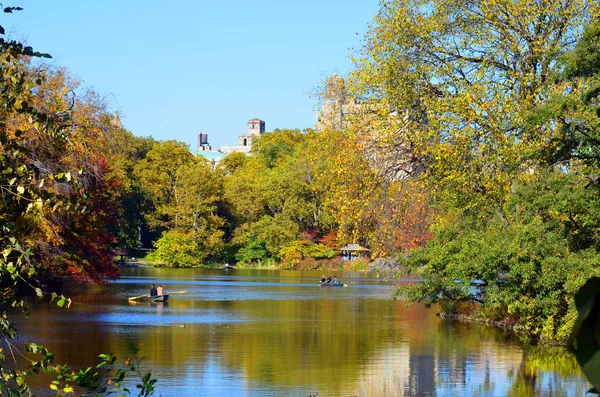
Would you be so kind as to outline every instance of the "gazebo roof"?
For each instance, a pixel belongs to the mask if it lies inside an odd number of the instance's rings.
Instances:
[[[125,256],[129,255],[128,254],[127,250],[126,250],[122,248],[115,248],[111,250],[112,255]]]
[[[362,247],[358,244],[349,244],[343,247],[337,249],[339,250],[342,251],[369,251],[369,249]]]

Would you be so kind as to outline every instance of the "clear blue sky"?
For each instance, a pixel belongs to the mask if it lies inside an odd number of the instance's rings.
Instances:
[[[12,14],[0,13],[0,22],[11,35],[24,39],[36,50],[52,54],[54,65],[64,66],[86,85],[105,95],[111,108],[121,113],[123,125],[136,135],[185,141],[195,149],[199,130],[209,132],[209,141],[213,147],[237,144],[237,135],[244,133],[247,120],[256,117],[266,121],[266,129],[314,127],[316,99],[308,97],[330,73],[344,74],[352,68],[348,56],[360,47],[365,33],[379,7],[379,0],[306,0],[302,1],[262,0],[249,1],[233,0],[210,1],[194,0],[170,1],[107,0],[103,1],[73,0],[52,1],[12,0],[4,6],[22,6],[25,10]]]

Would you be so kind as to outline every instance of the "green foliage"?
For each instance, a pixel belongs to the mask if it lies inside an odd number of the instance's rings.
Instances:
[[[156,210],[146,214],[150,226],[155,229],[163,230],[174,222],[178,224],[170,210],[176,203],[176,195],[179,187],[178,171],[182,166],[194,163],[195,159],[193,155],[184,144],[174,141],[166,141],[162,142],[157,142],[147,154],[145,158],[136,164],[133,171],[134,176],[139,180],[142,187],[150,196]]]
[[[163,265],[169,267],[200,267],[206,255],[201,249],[200,245],[192,233],[187,233],[175,230],[172,230],[163,232],[162,236],[155,244],[156,250],[147,256],[150,262],[157,265]]]
[[[265,247],[264,241],[254,238],[248,241],[242,248],[240,248],[235,257],[238,261],[245,263],[251,263],[260,262],[271,258],[268,251]]]
[[[221,172],[213,172],[211,165],[201,158],[193,156],[184,145],[174,141],[156,142],[149,151],[146,157],[135,165],[133,174],[139,180],[140,188],[146,193],[153,205],[145,215],[148,223],[154,230],[165,232],[155,245],[158,250],[151,261],[161,262],[169,266],[198,266],[202,263],[207,263],[221,257],[225,242],[225,236],[228,229],[228,219],[227,207],[223,203],[223,176]],[[194,247],[189,246],[182,251],[189,250],[194,259],[183,259],[172,240],[176,234],[178,239],[187,234],[187,245],[194,243]],[[164,234],[172,231],[171,235]]]
[[[44,374],[51,377],[49,389],[58,396],[82,395],[87,396],[99,396],[115,394],[122,396],[130,395],[131,391],[126,387],[126,383],[132,381],[132,376],[139,377],[140,382],[136,387],[140,389],[137,397],[146,397],[154,394],[156,379],[152,379],[151,373],[141,374],[141,360],[137,355],[138,349],[130,345],[131,354],[123,365],[117,364],[117,358],[113,353],[99,355],[100,361],[96,366],[83,368],[77,370],[67,365],[56,364],[54,355],[43,346],[33,343],[25,344],[25,357],[29,360],[29,367],[25,369],[9,369],[4,366],[0,367],[0,393],[4,396],[19,397],[32,395],[28,382],[30,378],[37,375]],[[5,360],[3,352],[0,348],[0,357]],[[9,345],[9,349],[16,349],[16,347]]]
[[[137,137],[122,128],[117,128],[112,138],[110,154],[110,163],[113,169],[112,176],[120,181],[120,206],[117,221],[111,227],[112,232],[119,237],[119,246],[126,247],[130,250],[139,248],[140,243],[144,242],[148,247],[150,240],[154,237],[150,231],[147,219],[143,214],[149,214],[153,209],[153,205],[149,195],[144,189],[141,183],[133,174],[136,165],[145,158],[155,143],[154,139],[147,137]]]
[[[316,244],[308,240],[296,240],[280,249],[278,256],[281,260],[282,266],[286,268],[292,268],[304,259],[311,258],[316,260],[323,259],[331,259],[339,254],[333,249],[325,247],[322,243]]]
[[[237,152],[233,152],[228,155],[219,162],[218,166],[226,175],[230,175],[245,164],[247,157],[244,153]]]
[[[574,49],[563,56],[557,66],[553,78],[548,86],[548,100],[541,104],[529,114],[527,126],[531,130],[538,129],[553,137],[549,149],[540,151],[540,156],[550,161],[565,161],[582,160],[597,167],[600,163],[600,73],[600,23],[596,17],[586,25],[583,35]],[[591,182],[597,183],[597,176],[590,176]]]
[[[359,230],[361,235],[392,235],[408,223],[404,216],[398,224],[380,222],[371,205],[381,203],[380,212],[401,195],[394,171],[404,169],[413,187],[436,211],[427,211],[427,205],[413,207],[420,218],[433,217],[433,238],[424,248],[408,254],[410,269],[423,281],[401,288],[398,293],[411,301],[442,304],[443,309],[455,311],[478,306],[479,315],[500,319],[534,338],[565,339],[576,312],[572,296],[589,277],[598,275],[600,200],[598,196],[599,101],[600,36],[598,3],[579,0],[571,2],[547,1],[542,8],[527,1],[462,3],[448,0],[391,0],[383,3],[367,35],[366,43],[349,78],[342,80],[346,131],[340,133],[351,153],[337,159],[349,185],[340,183],[340,178],[329,178],[341,193],[336,199],[337,209],[353,203],[339,222],[339,235],[346,230]],[[416,239],[418,247],[428,234],[415,221]],[[391,219],[401,211],[390,211]]]
[[[412,301],[421,300],[429,304],[440,302],[448,309],[457,307],[456,303],[474,300],[481,303],[483,312],[495,313],[535,339],[542,337],[564,341],[575,313],[572,295],[589,277],[600,274],[597,264],[600,232],[600,199],[594,189],[590,189],[575,176],[557,171],[550,171],[538,178],[526,177],[515,189],[502,211],[486,221],[463,217],[438,228],[435,238],[424,248],[410,257],[411,269],[419,274],[424,282],[399,289],[399,293]]]
[[[333,226],[332,214],[325,208],[326,190],[317,180],[316,175],[319,170],[310,156],[314,152],[319,152],[318,140],[312,131],[306,134],[296,130],[283,130],[263,134],[252,148],[252,155],[225,180],[225,198],[231,205],[237,227],[233,234],[233,241],[243,248],[238,260],[249,261],[263,260],[269,257],[279,258],[292,255],[293,248],[283,249],[302,239],[300,234],[307,233],[316,239],[329,233]],[[257,241],[261,241],[267,252],[254,255]],[[290,263],[286,258],[286,267]]]

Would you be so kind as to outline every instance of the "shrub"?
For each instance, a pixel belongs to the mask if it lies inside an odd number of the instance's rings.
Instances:
[[[148,255],[148,259],[152,264],[159,265],[164,265],[168,267],[199,267],[203,265],[204,254],[201,249],[200,246],[191,233],[185,233],[172,230],[164,232],[160,239],[155,244],[156,250]]]

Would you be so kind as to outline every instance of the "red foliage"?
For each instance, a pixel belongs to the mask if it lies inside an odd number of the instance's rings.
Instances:
[[[117,268],[113,261],[112,246],[118,241],[108,230],[108,226],[116,220],[118,205],[115,199],[117,195],[118,180],[103,178],[111,171],[105,158],[101,156],[89,159],[93,164],[94,173],[84,173],[77,182],[81,186],[86,186],[73,191],[69,198],[70,202],[79,204],[80,208],[86,206],[86,211],[66,211],[60,215],[53,214],[54,221],[61,226],[59,232],[61,253],[54,252],[52,271],[53,275],[65,275],[79,281],[90,281],[96,283],[103,283],[105,278],[115,279],[119,277]],[[63,267],[59,262],[63,262],[67,266]]]
[[[321,238],[320,237],[319,242],[323,244],[325,247],[330,248],[338,248],[337,242],[336,239],[336,232],[332,230],[327,234]]]

